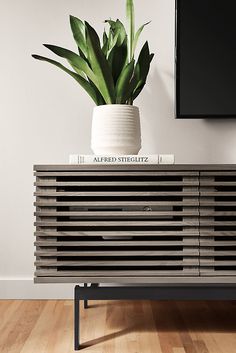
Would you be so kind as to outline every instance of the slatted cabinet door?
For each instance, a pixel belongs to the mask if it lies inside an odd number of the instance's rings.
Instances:
[[[236,276],[236,172],[232,171],[225,171],[223,172],[218,171],[214,172],[201,172],[200,183],[200,270],[201,276]]]
[[[119,168],[110,169],[100,166],[95,170],[83,169],[79,166],[71,171],[66,169],[60,170],[36,170],[35,214],[36,218],[36,243],[35,282],[118,282],[141,283],[150,282],[157,283],[162,276],[171,277],[199,276],[199,173],[184,171],[123,170]]]

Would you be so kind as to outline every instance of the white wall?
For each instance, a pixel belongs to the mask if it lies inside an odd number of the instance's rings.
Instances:
[[[32,286],[33,270],[33,183],[32,166],[36,163],[66,163],[70,153],[90,153],[90,129],[93,104],[87,96],[74,81],[58,70],[48,64],[34,61],[30,56],[31,53],[50,54],[40,43],[51,43],[75,49],[69,27],[68,16],[72,14],[87,20],[102,31],[104,19],[110,17],[124,19],[125,0],[39,0],[9,0],[0,2],[0,46],[1,50],[0,61],[0,117],[1,121],[0,130],[1,172],[0,195],[0,297],[25,297],[70,296],[72,286]],[[140,106],[142,114],[143,153],[175,153],[177,163],[236,163],[236,121],[182,120],[174,120],[174,0],[136,0],[137,24],[152,20],[141,39],[149,38],[151,48],[156,55],[152,65],[150,77],[145,91],[135,103]]]

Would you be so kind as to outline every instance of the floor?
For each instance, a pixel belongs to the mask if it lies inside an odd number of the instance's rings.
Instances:
[[[83,345],[82,353],[92,353],[236,353],[236,302],[138,302],[132,301],[125,302],[111,301],[109,302],[90,302],[90,309],[84,310],[81,306],[81,341]],[[0,353],[73,353],[73,301],[20,301],[0,301]]]

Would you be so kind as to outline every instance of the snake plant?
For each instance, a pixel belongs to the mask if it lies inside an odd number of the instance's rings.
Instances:
[[[142,25],[135,33],[134,5],[132,0],[127,0],[126,7],[127,13],[128,31],[119,19],[115,21],[110,19],[105,21],[109,29],[104,31],[101,41],[95,29],[87,22],[70,15],[70,26],[78,49],[78,53],[54,45],[44,44],[45,47],[61,58],[66,59],[71,68],[69,68],[56,61],[49,58],[37,55],[32,55],[35,59],[47,62],[56,66],[74,78],[85,90],[97,105],[114,104],[133,104],[134,99],[136,99],[145,86],[150,67],[154,54],[150,54],[148,42],[144,44],[136,61],[135,52],[140,35],[147,24]]]

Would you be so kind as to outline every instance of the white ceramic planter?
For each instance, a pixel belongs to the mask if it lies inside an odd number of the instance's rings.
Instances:
[[[92,126],[91,148],[96,155],[133,155],[138,154],[141,148],[141,137],[140,120],[139,109],[135,106],[114,104],[112,105],[105,105],[94,107]]]

